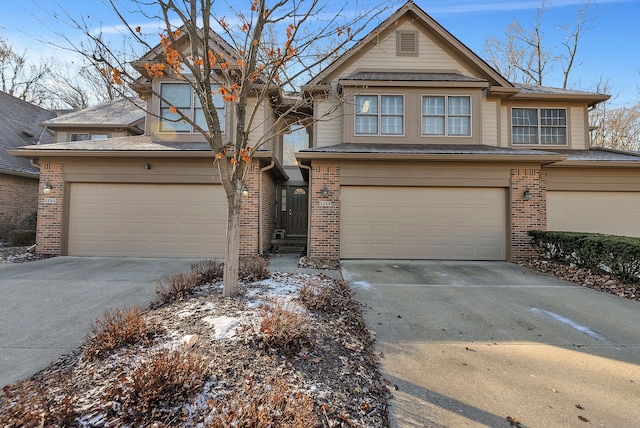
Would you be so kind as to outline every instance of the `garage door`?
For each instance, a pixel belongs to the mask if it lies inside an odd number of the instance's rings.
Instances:
[[[68,255],[107,256],[135,256],[158,257],[178,256],[193,257],[223,257],[226,232],[226,199],[220,185],[127,184],[71,183],[70,188]]]
[[[342,186],[341,191],[341,210],[340,249],[342,258],[417,259],[488,260],[504,260],[506,252],[506,190],[497,188],[439,188]]]
[[[547,230],[590,232],[640,237],[640,192],[582,192],[560,191],[547,191]]]

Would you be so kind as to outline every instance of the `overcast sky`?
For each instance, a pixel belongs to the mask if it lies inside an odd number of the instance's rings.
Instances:
[[[640,23],[640,0],[594,0],[590,8],[593,22],[579,44],[578,63],[571,76],[570,86],[577,89],[593,90],[599,78],[608,79],[617,105],[632,105],[640,101]],[[76,19],[82,18],[92,26],[108,31],[120,22],[114,13],[99,0],[3,0],[3,12],[0,16],[0,36],[8,41],[10,45],[20,50],[27,49],[28,53],[38,59],[40,55],[57,57],[68,55],[57,51],[42,41],[62,42],[56,32],[64,32],[72,38],[76,36],[70,29],[55,19],[54,15],[62,16],[64,11]],[[497,0],[414,0],[417,4],[460,40],[479,55],[485,57],[485,40],[494,37],[500,38],[509,24],[516,18],[525,27],[530,26],[535,16],[535,8],[540,5],[540,1],[518,0],[505,1]],[[581,0],[547,0],[547,11],[544,17],[544,32],[547,39],[557,47],[562,41],[558,26],[574,24]],[[545,83],[550,86],[560,86],[562,69],[557,63]],[[150,25],[138,15],[132,18],[134,25]],[[124,12],[128,9],[129,0],[117,0]],[[351,0],[349,4],[367,5],[369,1]],[[343,0],[331,0],[335,5],[344,4]],[[233,0],[233,5],[244,0]],[[398,7],[404,2],[395,2]]]

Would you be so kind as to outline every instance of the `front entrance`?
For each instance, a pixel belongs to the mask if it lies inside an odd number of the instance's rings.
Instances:
[[[308,220],[308,186],[287,186],[287,202],[286,206],[287,210],[285,216],[285,227],[287,236],[298,237],[307,236]]]

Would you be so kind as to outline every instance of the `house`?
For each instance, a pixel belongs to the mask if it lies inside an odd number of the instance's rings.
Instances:
[[[532,229],[577,230],[640,236],[640,225],[633,217],[640,211],[640,154],[590,148],[588,112],[608,95],[509,82],[410,0],[368,35],[303,86],[298,96],[307,97],[312,104],[313,125],[297,131],[287,138],[275,138],[254,157],[247,180],[248,193],[242,204],[241,254],[259,254],[269,249],[274,238],[303,239],[312,258],[515,260],[532,254],[528,232]],[[11,152],[17,156],[40,159],[42,183],[51,183],[53,191],[40,197],[38,252],[77,255],[188,256],[219,257],[224,253],[226,199],[212,166],[213,152],[189,126],[164,120],[171,113],[149,90],[190,100],[189,87],[170,80],[146,78],[140,84],[148,109],[144,134],[93,141],[67,141],[44,146],[27,146]],[[259,123],[269,124],[278,113],[276,105],[263,105]],[[220,117],[230,136],[234,127],[221,102]],[[151,60],[158,52],[151,51],[141,62]],[[230,49],[220,38],[218,49]],[[261,129],[257,128],[251,138],[257,139]],[[287,103],[283,93],[279,103]]]
[[[37,164],[31,163],[29,159],[13,157],[9,155],[8,151],[26,145],[35,145],[51,142],[51,136],[38,124],[56,115],[51,112],[0,91],[0,238],[6,238],[10,230],[21,227],[26,219],[37,211],[39,170]]]

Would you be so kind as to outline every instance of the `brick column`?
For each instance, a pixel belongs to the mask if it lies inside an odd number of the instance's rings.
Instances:
[[[340,188],[339,167],[333,166],[312,166],[310,195],[311,201],[309,247],[308,254],[310,258],[320,258],[339,259],[340,255]],[[327,195],[322,194],[322,190],[325,186],[329,190]]]
[[[248,195],[242,197],[241,206],[240,222],[241,226],[240,235],[240,256],[258,255],[258,201],[259,195],[258,182],[259,166],[256,164],[251,164],[246,175],[245,183],[249,191]],[[226,204],[226,200],[223,202]]]
[[[64,177],[63,178],[64,165],[60,163],[45,162],[40,164],[40,181],[38,197],[38,211],[36,243],[37,243],[36,251],[38,254],[61,255],[63,205],[65,196]],[[46,194],[43,191],[44,186],[48,184],[52,185],[52,190]]]
[[[511,211],[511,260],[517,260],[527,258],[536,254],[531,245],[531,239],[528,234],[528,230],[546,230],[546,188],[544,180],[539,169],[512,169],[511,174],[511,185],[510,189]],[[531,192],[531,199],[526,200],[524,194],[527,189]]]

